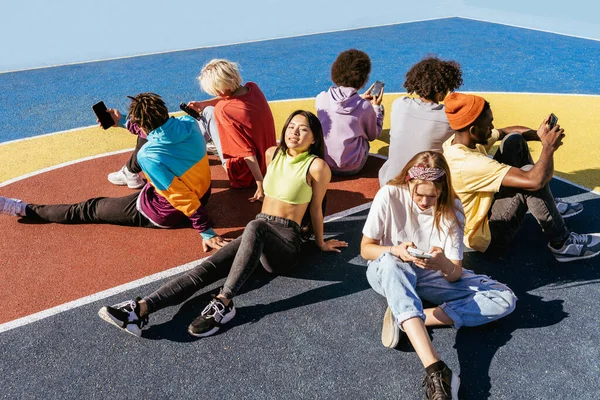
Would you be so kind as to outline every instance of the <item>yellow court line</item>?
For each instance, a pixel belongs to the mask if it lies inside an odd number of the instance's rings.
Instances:
[[[559,118],[559,122],[565,129],[567,135],[563,145],[555,154],[555,169],[557,175],[579,185],[600,191],[600,126],[598,119],[600,112],[600,96],[502,93],[477,93],[490,101],[495,119],[494,124],[498,127],[513,125],[523,125],[536,128],[546,115],[553,111]],[[0,159],[2,163],[0,170],[0,183],[53,166],[76,160],[130,148],[135,145],[135,137],[122,128],[105,131],[98,127],[89,127],[60,133],[0,144]],[[314,99],[293,99],[284,101],[275,101],[270,103],[274,115],[278,137],[288,114],[297,109],[306,109],[314,112]],[[384,122],[385,133],[382,138],[372,143],[371,150],[375,153],[387,155],[389,139],[389,113],[392,101],[403,94],[386,94],[383,103],[387,112]],[[530,145],[535,158],[539,155],[540,146],[537,142]]]

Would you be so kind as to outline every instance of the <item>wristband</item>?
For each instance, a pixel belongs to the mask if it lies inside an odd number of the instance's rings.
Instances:
[[[215,231],[211,228],[210,228],[205,231],[201,232],[200,234],[203,240],[207,240],[212,238],[218,236]]]

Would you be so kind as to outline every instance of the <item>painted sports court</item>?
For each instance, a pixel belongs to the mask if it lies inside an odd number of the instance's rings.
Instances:
[[[374,154],[361,177],[335,181],[329,190],[326,233],[351,244],[340,254],[308,254],[301,269],[289,276],[271,277],[260,273],[250,280],[236,300],[239,315],[216,336],[197,340],[185,332],[219,284],[213,285],[182,305],[152,315],[143,339],[135,339],[102,322],[95,314],[100,307],[145,294],[208,255],[201,251],[200,241],[193,229],[156,230],[99,225],[73,226],[24,224],[11,217],[0,216],[0,291],[6,299],[0,312],[0,398],[105,398],[358,399],[422,399],[423,370],[410,345],[403,341],[395,351],[382,347],[379,334],[386,302],[368,286],[365,275],[366,263],[359,255],[360,233],[371,201],[378,187],[377,170],[387,153],[387,135],[371,147]],[[314,109],[314,96],[330,86],[329,67],[339,52],[351,47],[367,51],[373,62],[370,82],[386,81],[385,109],[402,93],[403,76],[411,65],[430,53],[462,63],[465,92],[478,92],[492,103],[496,127],[519,124],[536,128],[545,116],[554,111],[568,135],[555,158],[554,195],[584,203],[585,212],[566,221],[578,233],[600,232],[600,108],[599,41],[459,18],[433,20],[0,74],[0,195],[41,203],[67,203],[98,196],[122,196],[131,191],[109,184],[105,175],[122,167],[136,139],[125,130],[97,128],[90,106],[101,99],[110,107],[126,110],[127,96],[148,90],[162,95],[173,112],[181,101],[205,99],[195,80],[203,64],[211,58],[227,58],[241,63],[244,80],[257,82],[271,103],[279,132],[287,114],[298,108]],[[600,258],[562,264],[554,261],[533,218],[529,216],[505,259],[491,263],[476,253],[465,254],[465,266],[508,284],[519,297],[516,311],[502,320],[476,328],[431,330],[433,343],[446,363],[461,376],[461,399],[595,399],[600,378],[600,333],[595,302],[600,293]],[[208,208],[222,234],[235,238],[260,207],[245,203],[249,191],[227,189],[227,178],[214,161],[213,192]],[[383,129],[390,129],[387,115]]]

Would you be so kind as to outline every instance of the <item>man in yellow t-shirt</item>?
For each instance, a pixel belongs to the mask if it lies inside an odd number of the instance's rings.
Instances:
[[[549,241],[548,247],[556,259],[561,262],[590,258],[600,254],[600,234],[577,234],[569,231],[562,219],[580,213],[584,207],[578,203],[566,203],[553,197],[549,185],[554,169],[553,154],[561,145],[565,134],[559,125],[550,126],[549,117],[544,120],[537,131],[519,125],[496,130],[493,125],[493,115],[489,103],[482,97],[460,93],[452,93],[445,98],[445,111],[455,135],[451,143],[445,143],[444,153],[450,168],[454,188],[463,205],[465,216],[465,228],[464,237],[465,245],[475,250],[495,256],[502,255],[519,228],[528,210],[535,217]],[[534,164],[527,144],[529,140],[542,141],[542,151],[538,162]],[[488,157],[487,151],[496,140],[503,140],[493,159]]]

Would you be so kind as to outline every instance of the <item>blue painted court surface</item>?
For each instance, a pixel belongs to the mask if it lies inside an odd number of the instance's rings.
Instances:
[[[125,96],[147,91],[157,92],[164,97],[169,108],[175,111],[181,101],[206,98],[195,79],[205,62],[213,58],[227,58],[241,63],[243,79],[257,82],[269,100],[312,97],[331,86],[329,74],[331,64],[339,52],[351,47],[362,49],[371,56],[373,67],[371,78],[386,81],[386,92],[403,92],[404,75],[410,66],[428,54],[436,54],[442,58],[457,60],[463,67],[464,85],[460,90],[471,91],[600,94],[600,42],[457,18],[420,22],[204,49],[11,73],[0,75],[0,142],[96,124],[90,106],[102,99],[108,105],[125,110],[128,103]]]
[[[157,399],[176,398],[277,400],[284,399],[422,399],[424,369],[405,338],[395,351],[382,347],[380,336],[385,300],[371,289],[365,277],[366,263],[359,255],[360,234],[369,207],[325,224],[325,232],[350,243],[340,254],[317,254],[310,250],[295,273],[274,278],[259,272],[251,278],[235,301],[238,314],[217,336],[196,340],[185,331],[222,282],[216,283],[181,305],[151,315],[149,328],[140,340],[101,321],[96,314],[100,307],[150,293],[165,281],[149,284],[0,334],[0,399]],[[457,60],[463,65],[464,91],[483,91],[600,94],[600,43],[586,40],[455,18],[366,29],[5,74],[0,74],[0,142],[94,124],[90,105],[99,100],[125,110],[127,95],[149,90],[163,95],[173,111],[181,101],[205,98],[194,81],[203,64],[212,57],[226,58],[240,62],[244,79],[258,82],[269,100],[312,97],[329,86],[329,66],[339,52],[353,46],[369,53],[373,62],[372,80],[385,80],[387,92],[402,92],[403,77],[408,67],[430,53]],[[600,329],[597,316],[597,301],[600,297],[600,257],[561,265],[554,260],[533,217],[529,215],[506,257],[492,262],[479,253],[465,253],[464,266],[508,284],[519,298],[515,312],[503,319],[477,328],[431,329],[433,343],[443,359],[461,378],[460,399],[597,399],[600,385]],[[600,232],[600,196],[555,179],[551,184],[554,195],[584,203],[585,212],[567,220],[567,225],[577,233]]]

